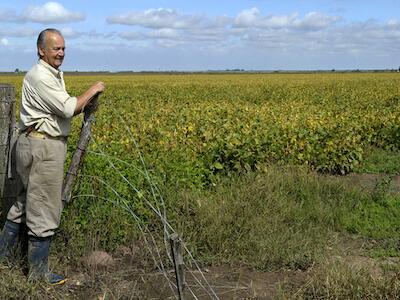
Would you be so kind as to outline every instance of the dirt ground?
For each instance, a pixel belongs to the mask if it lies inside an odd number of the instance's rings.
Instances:
[[[83,299],[175,299],[177,294],[174,269],[170,268],[163,272],[156,270],[151,271],[138,268],[135,258],[126,253],[124,257],[116,257],[113,264],[105,267],[96,267],[90,268],[82,266],[81,271],[70,270],[67,283],[62,286],[48,288],[49,295],[58,295],[62,298]],[[305,284],[309,276],[309,271],[295,271],[283,270],[271,272],[263,272],[244,267],[232,267],[224,265],[204,268],[200,271],[196,269],[185,271],[185,278],[184,299],[275,299],[280,285],[285,282],[290,282],[292,286],[301,286]]]
[[[68,270],[68,280],[63,286],[48,287],[46,291],[50,299],[94,299],[98,300],[113,299],[177,299],[174,270],[171,266],[165,271],[142,269],[134,256],[126,250],[124,255],[114,256],[112,263],[106,266],[80,266],[77,270]],[[298,270],[281,270],[270,272],[265,272],[251,269],[247,267],[233,267],[225,265],[203,268],[201,270],[193,269],[185,271],[185,282],[184,299],[276,299],[279,295],[281,286],[289,283],[294,294],[308,284],[317,271],[314,267],[306,271]],[[400,258],[389,258],[384,261],[363,256],[359,254],[365,246],[361,240],[343,241],[341,255],[333,254],[328,259],[332,262],[339,262],[347,264],[353,269],[368,269],[373,277],[377,278],[382,275],[383,265],[400,264]],[[211,288],[207,287],[207,281]]]

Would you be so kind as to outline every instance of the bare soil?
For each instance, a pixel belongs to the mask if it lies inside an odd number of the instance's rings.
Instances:
[[[167,269],[165,273],[158,270],[151,271],[138,268],[135,258],[126,255],[122,257],[116,257],[112,266],[95,269],[90,269],[82,267],[80,271],[69,270],[68,281],[62,286],[57,286],[48,288],[49,295],[60,295],[60,298],[82,299],[175,299],[176,294],[174,269]],[[309,271],[298,271],[282,270],[271,272],[264,272],[251,269],[247,267],[232,267],[224,265],[204,268],[200,270],[185,270],[186,282],[184,293],[184,299],[215,299],[203,278],[203,275],[219,299],[275,299],[279,290],[280,285],[286,282],[290,282],[292,286],[300,287],[306,283],[310,273]]]
[[[87,266],[83,265],[76,269],[68,270],[68,282],[62,286],[51,287],[47,289],[50,298],[69,299],[176,299],[177,291],[175,285],[175,276],[173,267],[166,267],[165,272],[158,270],[149,270],[143,263],[138,261],[137,253],[128,250],[125,246],[125,252],[118,251],[113,257],[112,263],[108,266],[101,265],[97,267],[93,265]],[[194,268],[190,268],[185,271],[185,277],[186,286],[183,295],[185,299],[216,299],[207,285],[206,280],[219,299],[275,299],[279,298],[280,289],[284,286],[290,286],[291,291],[295,294],[310,283],[318,270],[318,265],[307,270],[280,270],[268,272],[257,270],[244,266],[234,266],[223,265],[210,267],[202,267],[200,271]],[[327,265],[342,263],[346,264],[354,270],[369,270],[371,277],[378,279],[383,273],[385,266],[400,264],[400,258],[375,259],[361,255],[367,246],[368,242],[360,239],[340,238],[338,251],[333,249],[329,257],[326,257]]]

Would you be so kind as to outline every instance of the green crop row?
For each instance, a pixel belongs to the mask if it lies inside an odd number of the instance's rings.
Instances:
[[[198,185],[209,184],[216,176],[256,169],[259,165],[267,163],[298,164],[307,165],[318,171],[343,174],[351,171],[362,161],[365,148],[371,145],[399,150],[400,142],[400,74],[375,74],[297,74],[188,75],[78,76],[66,76],[67,86],[71,94],[79,94],[95,80],[104,80],[108,88],[101,98],[101,105],[94,128],[94,152],[100,149],[129,162],[138,161],[138,154],[132,138],[137,141],[141,152],[155,173],[172,181]],[[73,149],[79,130],[80,120],[75,120],[71,145]],[[14,81],[19,93],[21,77],[2,77],[1,82]]]

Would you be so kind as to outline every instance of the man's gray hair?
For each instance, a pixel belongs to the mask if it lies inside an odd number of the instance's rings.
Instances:
[[[39,52],[39,48],[45,48],[46,44],[46,33],[48,32],[55,33],[61,36],[62,36],[62,34],[59,30],[52,28],[47,28],[39,33],[37,40],[37,53],[39,58],[41,58],[41,56]]]

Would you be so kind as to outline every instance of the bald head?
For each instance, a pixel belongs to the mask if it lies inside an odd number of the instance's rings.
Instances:
[[[37,40],[37,49],[39,50],[39,48],[45,48],[46,42],[46,34],[48,33],[52,33],[57,34],[60,36],[62,36],[62,34],[59,30],[52,28],[47,28],[39,33]],[[38,51],[38,55],[40,59],[41,57],[39,51]]]
[[[53,67],[53,68],[58,69],[61,65],[63,61],[64,57],[65,43],[63,36],[59,30],[50,28],[51,29],[46,29],[41,32],[38,37],[37,42],[38,57],[41,59]]]

